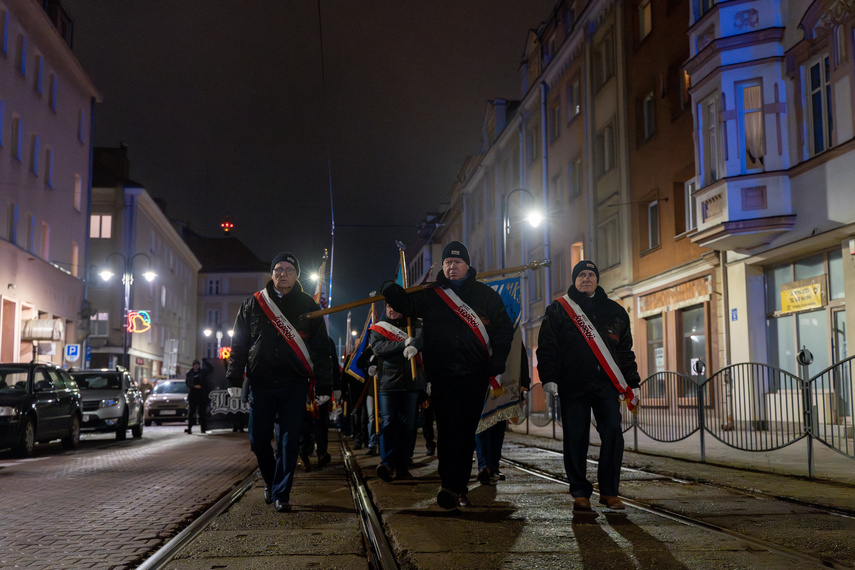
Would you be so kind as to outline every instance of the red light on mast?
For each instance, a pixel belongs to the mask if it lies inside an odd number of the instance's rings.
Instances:
[[[220,225],[225,235],[229,235],[227,234],[234,228],[234,224],[230,221],[229,216],[226,216],[224,220]]]

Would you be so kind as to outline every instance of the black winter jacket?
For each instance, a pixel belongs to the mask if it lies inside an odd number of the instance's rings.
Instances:
[[[500,295],[489,286],[476,280],[476,271],[470,267],[467,277],[458,287],[452,287],[456,293],[481,319],[489,336],[492,353],[490,358],[481,342],[466,323],[453,311],[433,289],[427,289],[407,294],[401,286],[394,283],[385,284],[381,291],[391,306],[404,315],[423,318],[424,344],[423,358],[428,379],[434,383],[444,377],[471,375],[494,376],[503,372],[513,337],[513,327]],[[441,271],[436,280],[437,286],[453,286]]]
[[[309,376],[302,362],[267,317],[254,296],[250,296],[242,303],[235,321],[227,378],[229,387],[242,387],[242,377],[245,369],[250,386],[264,386],[273,387],[294,381],[307,381]],[[299,334],[309,351],[317,383],[315,390],[317,395],[331,395],[333,382],[330,344],[324,320],[319,318],[301,320],[300,315],[320,309],[311,296],[303,292],[298,281],[291,292],[281,298],[270,280],[266,286],[268,294]]]
[[[542,384],[556,383],[560,394],[573,392],[598,391],[613,385],[584,338],[565,310],[556,299],[547,307],[538,337],[537,366]],[[593,297],[588,297],[571,285],[567,293],[583,310],[599,333],[621,371],[628,385],[634,389],[639,386],[640,380],[632,344],[629,318],[624,308],[607,297],[603,289],[598,286]]]
[[[380,333],[372,330],[369,336],[372,351],[377,356],[379,391],[400,391],[409,390],[420,391],[424,389],[426,384],[420,363],[416,362],[416,380],[412,380],[412,366],[409,360],[404,357],[403,353],[405,346],[405,341],[392,341]],[[413,323],[413,344],[418,350],[422,350],[423,346],[422,328],[420,323]],[[406,318],[392,320],[385,316],[381,320],[389,323],[406,332]]]

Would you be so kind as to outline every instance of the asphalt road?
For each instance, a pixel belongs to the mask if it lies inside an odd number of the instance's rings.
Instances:
[[[142,438],[117,442],[114,435],[83,434],[79,450],[65,452],[58,443],[37,446],[35,457],[28,459],[17,459],[8,451],[0,453],[0,568],[18,567],[56,569],[61,568],[121,569],[134,568],[253,471],[256,465],[245,433],[234,433],[230,430],[215,430],[205,434],[185,435],[182,424],[146,427]]]

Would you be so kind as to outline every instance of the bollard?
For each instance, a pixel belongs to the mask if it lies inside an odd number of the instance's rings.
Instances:
[[[812,478],[814,474],[813,456],[812,451],[813,429],[811,398],[809,382],[810,377],[809,372],[809,367],[813,360],[812,354],[803,344],[803,348],[797,353],[797,359],[800,369],[800,378],[802,385],[802,397],[803,419],[804,428],[807,435],[808,475]]]

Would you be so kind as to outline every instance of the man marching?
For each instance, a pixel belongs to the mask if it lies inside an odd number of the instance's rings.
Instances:
[[[243,301],[236,318],[227,377],[230,397],[241,397],[244,370],[249,383],[251,423],[249,438],[265,483],[264,498],[267,503],[273,503],[278,512],[290,511],[290,495],[299,452],[302,419],[308,398],[316,399],[320,405],[329,400],[332,389],[332,368],[329,340],[323,319],[300,320],[300,314],[320,309],[312,297],[303,291],[298,279],[300,272],[298,259],[291,253],[279,252],[271,263],[271,279],[262,290]],[[276,457],[270,443],[274,434],[274,421],[279,424]]]
[[[572,271],[573,282],[566,295],[552,302],[546,311],[538,336],[537,364],[541,382],[545,385],[555,383],[558,389],[562,420],[564,461],[570,492],[574,499],[574,510],[590,510],[593,487],[586,477],[586,464],[592,410],[601,440],[598,474],[600,502],[610,509],[625,509],[618,495],[624,443],[621,425],[620,400],[625,401],[632,412],[638,403],[636,395],[640,380],[633,351],[629,318],[623,307],[607,297],[603,289],[598,286],[599,272],[593,261],[579,261]]]
[[[395,282],[386,282],[380,290],[390,305],[404,316],[423,317],[423,356],[426,374],[431,383],[431,400],[435,408],[438,436],[437,444],[438,468],[442,486],[437,495],[437,505],[447,510],[471,506],[467,495],[477,428],[490,382],[500,383],[513,337],[513,327],[500,295],[489,286],[476,280],[476,271],[470,267],[469,251],[460,241],[452,241],[442,250],[442,270],[434,287],[409,294]]]

